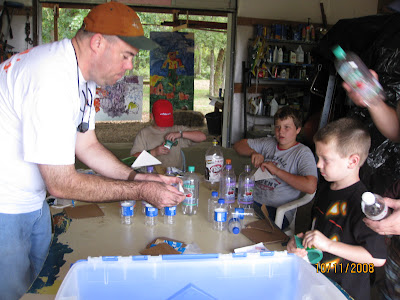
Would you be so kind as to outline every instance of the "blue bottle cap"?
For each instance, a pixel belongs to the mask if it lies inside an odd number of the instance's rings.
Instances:
[[[212,191],[212,195],[211,193],[212,197],[218,197],[218,192],[216,191]]]
[[[225,202],[226,201],[222,198],[221,197],[218,201],[219,204],[224,204]]]
[[[234,227],[232,230],[233,234],[238,234],[240,231],[241,230],[237,227]]]
[[[188,166],[188,171],[190,172],[194,172],[195,171],[195,167],[193,166]]]

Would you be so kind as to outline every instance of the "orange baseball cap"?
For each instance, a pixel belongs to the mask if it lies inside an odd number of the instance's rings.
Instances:
[[[117,2],[106,2],[108,3],[101,4],[93,8],[85,18],[83,22],[84,24],[84,30],[91,32],[117,36],[124,41],[136,48],[146,50],[151,50],[157,47],[159,45],[150,39],[145,37],[142,25],[138,16],[134,10],[128,6]]]
[[[152,113],[156,124],[160,127],[172,127],[174,122],[173,113],[173,107],[171,102],[167,100],[163,99],[161,99],[154,102],[152,109]]]

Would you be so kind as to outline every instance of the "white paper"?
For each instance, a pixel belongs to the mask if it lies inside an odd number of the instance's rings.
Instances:
[[[131,168],[138,168],[146,166],[157,165],[161,164],[161,162],[160,161],[145,150],[143,150],[140,155],[139,155],[131,166]]]
[[[248,253],[265,252],[269,251],[264,245],[261,241],[260,243],[254,245],[248,246],[243,247],[234,249],[234,252],[237,253],[244,253],[242,252]]]
[[[262,168],[258,168],[254,175],[255,179],[255,181],[270,179],[275,178],[275,176],[273,176],[266,168],[264,172],[260,169]]]

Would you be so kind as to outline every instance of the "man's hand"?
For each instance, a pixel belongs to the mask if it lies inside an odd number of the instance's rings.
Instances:
[[[390,216],[380,221],[375,221],[365,218],[363,220],[367,226],[373,230],[381,235],[400,235],[400,200],[397,200],[389,198],[383,198],[383,199],[387,206],[393,209],[393,211]]]
[[[333,241],[328,238],[318,230],[312,230],[314,231],[310,231],[306,232],[303,241],[303,246],[306,248],[316,248],[324,252],[329,252],[329,248]]]
[[[165,137],[166,141],[167,140],[173,141],[173,142],[181,137],[181,134],[178,132],[170,132],[172,133],[168,133]]]
[[[261,163],[265,162],[264,161],[264,157],[263,155],[256,152],[255,152],[251,154],[251,161],[252,163],[255,167],[256,168],[260,167]]]
[[[185,199],[185,195],[177,190],[175,187],[160,182],[152,181],[142,181],[141,184],[141,195],[139,200],[143,200],[146,201],[159,209],[165,207],[176,206]]]
[[[165,155],[169,154],[170,150],[168,148],[164,147],[164,144],[161,145],[153,149],[151,152],[154,152],[154,156],[158,156]]]

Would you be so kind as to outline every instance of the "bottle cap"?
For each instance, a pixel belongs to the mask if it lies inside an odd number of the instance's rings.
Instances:
[[[218,201],[219,204],[224,204],[225,202],[226,201],[222,198],[221,197]]]
[[[231,164],[231,159],[226,159],[226,165]]]
[[[226,168],[227,170],[231,170],[232,169],[232,165],[228,164],[227,163]]]
[[[154,170],[154,167],[152,166],[147,166],[147,172],[150,172]]]
[[[232,230],[233,235],[234,234],[236,234],[240,233],[240,229],[238,227],[234,227]]]
[[[346,54],[344,50],[338,45],[337,45],[332,48],[332,50],[333,54],[337,57],[336,58],[340,59],[344,59],[346,58]]]
[[[216,191],[212,191],[212,195],[211,193],[212,197],[218,197],[218,192]]]
[[[188,171],[190,172],[194,172],[195,171],[195,167],[193,166],[188,166]]]
[[[373,193],[369,192],[364,192],[362,195],[362,201],[367,205],[371,205],[375,203],[375,197]]]

